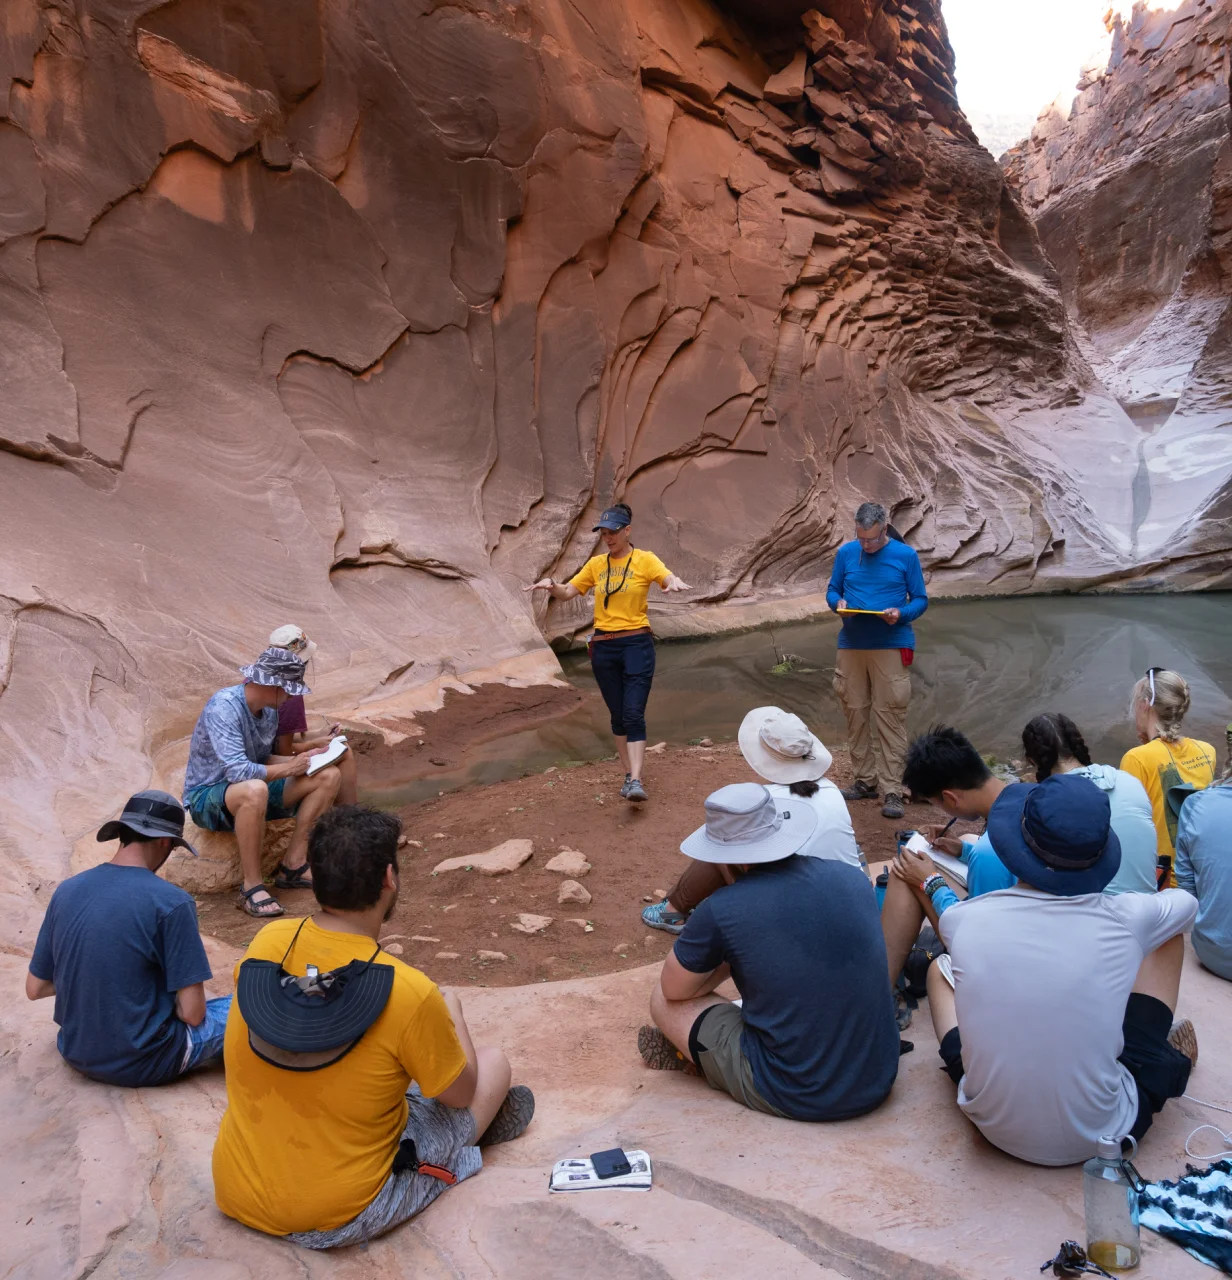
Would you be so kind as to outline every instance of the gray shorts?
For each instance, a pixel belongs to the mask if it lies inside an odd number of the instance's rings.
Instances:
[[[445,1190],[448,1184],[428,1174],[409,1172],[391,1173],[372,1201],[353,1220],[329,1230],[292,1233],[284,1239],[309,1249],[326,1249],[359,1244],[380,1236],[419,1213]],[[476,1139],[474,1119],[469,1109],[454,1109],[434,1099],[425,1099],[414,1083],[407,1094],[409,1111],[403,1138],[413,1139],[420,1162],[445,1167],[461,1181],[480,1171],[483,1163]]]
[[[750,1065],[741,1048],[741,1034],[744,1026],[741,1008],[729,1002],[713,1005],[698,1016],[690,1032],[689,1053],[712,1088],[728,1092],[735,1099],[751,1109],[784,1118],[791,1118],[765,1100],[756,1087]]]

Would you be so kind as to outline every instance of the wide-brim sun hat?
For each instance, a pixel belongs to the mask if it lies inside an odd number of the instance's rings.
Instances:
[[[833,762],[831,753],[798,716],[773,706],[752,709],[742,721],[738,735],[739,747],[746,761],[755,772],[769,781],[782,784],[819,780],[827,773]]]
[[[312,692],[304,682],[305,665],[299,656],[289,650],[270,646],[253,663],[240,668],[240,672],[249,682],[265,686],[275,686],[283,688],[289,695],[300,696]]]
[[[275,629],[270,635],[268,643],[270,647],[286,649],[292,651],[307,664],[317,649],[316,643],[310,640],[299,626],[292,624],[287,624]]]
[[[170,838],[174,847],[183,847],[195,856],[199,856],[196,849],[183,837],[185,816],[183,807],[175,797],[161,790],[151,789],[134,794],[127,802],[119,818],[104,823],[97,833],[96,839],[101,843],[122,837],[124,828],[152,838]]]
[[[679,849],[689,857],[709,863],[734,865],[759,864],[782,860],[799,851],[811,839],[817,823],[817,812],[805,801],[790,796],[777,801],[763,784],[741,783],[722,787],[707,797],[704,804],[707,821],[683,841]]]
[[[1111,826],[1109,797],[1086,777],[1058,773],[1037,784],[1017,783],[1003,789],[988,816],[987,833],[998,858],[1020,880],[1039,890],[1060,896],[1077,896],[1102,892],[1115,876],[1121,864],[1121,845]]]

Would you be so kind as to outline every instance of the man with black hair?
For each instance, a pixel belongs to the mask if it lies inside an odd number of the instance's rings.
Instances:
[[[971,742],[959,730],[938,725],[910,743],[902,782],[914,798],[942,807],[951,817],[970,821],[986,819],[1006,783],[995,777]],[[881,916],[891,986],[897,981],[926,916],[936,928],[939,911],[956,896],[946,887],[947,899],[938,896],[945,882],[934,883],[932,898],[924,889],[919,860],[904,850],[892,864]],[[967,896],[973,897],[1012,886],[1016,880],[997,857],[986,833],[969,850],[953,838],[941,836],[939,827],[925,832],[942,851],[964,858],[968,867]],[[910,1024],[910,1015],[901,999],[897,1004],[900,1028]]]
[[[228,1099],[213,1157],[214,1192],[221,1211],[255,1229],[319,1250],[373,1239],[412,1217],[449,1186],[480,1171],[480,1147],[518,1137],[533,1117],[534,1097],[526,1086],[510,1086],[511,1066],[500,1048],[473,1045],[457,995],[442,992],[423,974],[380,950],[378,938],[399,897],[397,846],[401,825],[395,816],[360,806],[339,806],[320,816],[311,834],[307,852],[320,911],[306,919],[268,923],[257,935],[237,971],[237,1000],[227,1029]],[[368,1020],[357,1023],[346,997],[363,991],[365,970],[390,966]],[[264,999],[246,1003],[245,966],[255,961],[276,966]],[[329,1039],[331,1017],[348,1026],[331,1051],[316,1053]],[[289,989],[291,1002],[269,1023],[267,1003]],[[298,999],[296,990],[322,995],[321,1002]],[[311,1039],[299,1024],[313,1019]]]
[[[119,819],[105,823],[96,834],[99,842],[118,839],[121,845],[111,861],[68,878],[55,889],[40,929],[26,979],[26,994],[31,1001],[54,996],[59,1051],[69,1065],[91,1078],[110,1084],[134,1087],[166,1083],[220,1055],[231,997],[206,1000],[203,984],[213,976],[200,936],[193,897],[155,874],[176,846],[194,850],[183,838],[184,811],[174,797],[156,789],[132,795]]]
[[[904,814],[900,778],[907,741],[906,720],[911,691],[910,669],[916,641],[911,623],[928,609],[926,587],[918,554],[891,530],[887,509],[879,503],[863,502],[855,513],[855,539],[839,547],[827,591],[828,606],[843,617],[833,686],[845,714],[855,782],[842,792],[846,800],[874,799],[884,792],[883,817],[900,820]]]

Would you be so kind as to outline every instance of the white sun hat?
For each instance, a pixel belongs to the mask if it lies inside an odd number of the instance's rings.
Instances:
[[[786,784],[802,781],[817,781],[827,773],[833,762],[831,753],[798,716],[777,707],[758,707],[748,713],[741,724],[738,735],[739,746],[746,761],[760,776],[772,782]]]
[[[680,846],[682,852],[694,859],[710,863],[734,865],[759,864],[782,860],[797,852],[807,844],[817,825],[817,812],[810,803],[790,797],[777,802],[765,786],[753,782],[727,785],[708,796],[704,802],[706,823],[689,835]]]
[[[306,663],[316,651],[317,645],[309,639],[301,628],[293,624],[288,624],[275,629],[269,636],[269,646],[287,649],[295,653]]]

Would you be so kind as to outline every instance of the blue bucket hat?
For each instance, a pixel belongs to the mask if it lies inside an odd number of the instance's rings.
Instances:
[[[1037,889],[1060,896],[1077,896],[1101,892],[1117,874],[1121,859],[1121,845],[1110,824],[1109,796],[1086,778],[1070,774],[1052,775],[1039,784],[1016,783],[1003,789],[988,817],[987,832],[997,856],[1014,875]]]

